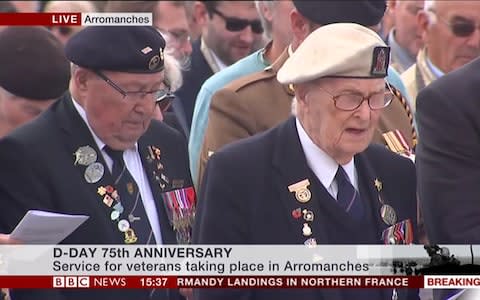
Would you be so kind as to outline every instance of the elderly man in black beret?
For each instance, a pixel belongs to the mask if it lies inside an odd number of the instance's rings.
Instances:
[[[8,27],[0,32],[0,136],[4,136],[19,126],[31,120],[45,110],[68,89],[68,84],[70,76],[70,70],[69,63],[65,56],[62,45],[49,31],[42,27],[35,27]]]
[[[189,176],[186,147],[180,133],[159,122],[152,119],[156,105],[170,99],[164,81],[164,38],[152,27],[135,26],[129,27],[87,27],[70,39],[65,48],[65,52],[72,65],[69,94],[65,95],[39,118],[0,141],[0,192],[1,196],[0,231],[7,232],[15,226],[28,209],[38,209],[70,214],[88,215],[89,219],[61,243],[68,244],[171,244],[190,241],[188,234],[178,235],[168,220],[180,212],[168,208],[164,201],[170,201],[170,207],[188,206],[194,203],[195,196]],[[177,290],[69,290],[42,291],[16,290],[12,292],[13,299],[170,299],[179,297]]]

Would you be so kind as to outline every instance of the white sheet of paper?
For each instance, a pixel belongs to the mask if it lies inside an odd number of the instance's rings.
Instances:
[[[35,210],[29,210],[11,233],[11,238],[26,244],[58,244],[68,236],[90,217],[89,216],[83,215],[72,215],[57,213]]]

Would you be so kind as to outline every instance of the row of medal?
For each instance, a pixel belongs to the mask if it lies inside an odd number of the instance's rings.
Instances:
[[[138,239],[134,231],[129,224],[140,219],[131,214],[128,216],[128,220],[124,219],[120,219],[121,214],[125,211],[120,201],[120,197],[116,189],[109,185],[107,186],[100,186],[97,190],[97,192],[102,198],[103,203],[114,210],[111,211],[110,217],[112,221],[117,222],[117,227],[119,231],[124,233],[125,243],[131,244],[136,242]],[[84,177],[88,183],[97,183],[103,177],[105,170],[104,165],[97,161],[98,155],[93,147],[86,145],[78,148],[74,154],[75,158],[74,165],[79,165],[86,166]],[[133,184],[127,186],[128,192],[133,193]]]
[[[164,205],[170,222],[176,232],[177,242],[180,244],[189,244],[191,241],[192,227],[194,222],[196,210],[196,199],[195,192],[193,187],[187,187],[166,192],[162,194]]]
[[[316,238],[311,237],[313,233],[311,225],[314,220],[314,215],[313,211],[303,208],[303,209],[299,207],[293,210],[291,214],[294,219],[298,219],[303,218],[302,235],[307,238],[303,243],[308,247],[317,245]],[[288,187],[289,191],[295,193],[295,197],[298,202],[304,204],[310,201],[312,195],[308,187],[310,184],[308,178],[297,183],[293,184]]]
[[[138,239],[133,228],[131,227],[131,223],[140,220],[140,217],[136,217],[131,212],[125,220],[125,218],[121,219],[121,217],[124,212],[124,208],[120,201],[120,197],[116,189],[110,185],[106,186],[100,186],[97,190],[98,194],[103,197],[103,203],[108,207],[113,209],[110,214],[110,218],[112,221],[117,223],[117,227],[120,232],[124,233],[124,239],[125,243],[129,244],[136,243]],[[127,190],[130,194],[134,194],[134,189],[133,184],[127,184]]]

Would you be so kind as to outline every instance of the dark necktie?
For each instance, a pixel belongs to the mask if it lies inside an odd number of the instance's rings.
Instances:
[[[143,203],[138,186],[131,174],[126,167],[123,157],[123,151],[118,150],[114,150],[105,145],[104,150],[113,159],[112,176],[114,180],[114,184],[120,197],[120,202],[124,209],[119,218],[123,223],[124,225],[126,220],[138,239],[135,243],[139,244],[155,244],[156,242]]]
[[[342,166],[339,166],[335,178],[338,186],[337,203],[349,214],[355,219],[359,220],[363,217],[364,211],[362,202],[360,196],[358,192],[351,183],[345,171]]]

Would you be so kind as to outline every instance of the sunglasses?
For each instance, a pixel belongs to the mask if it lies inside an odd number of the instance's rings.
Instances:
[[[226,16],[222,13],[216,9],[214,8],[212,11],[223,19],[225,20],[227,30],[232,32],[236,32],[244,30],[246,27],[250,26],[253,33],[257,34],[261,34],[264,30],[260,20],[254,20],[252,21],[244,19],[234,17],[230,17]]]
[[[53,27],[49,27],[47,28],[51,31],[56,30],[61,34],[59,35],[65,36],[69,36],[73,31],[74,30],[70,27],[64,26],[55,26]]]
[[[468,37],[472,35],[478,27],[479,29],[480,27],[480,26],[477,26],[474,21],[468,20],[463,18],[451,21],[448,21],[438,16],[438,15],[435,11],[431,10],[431,12],[435,14],[440,21],[448,26],[453,34],[458,37]]]

